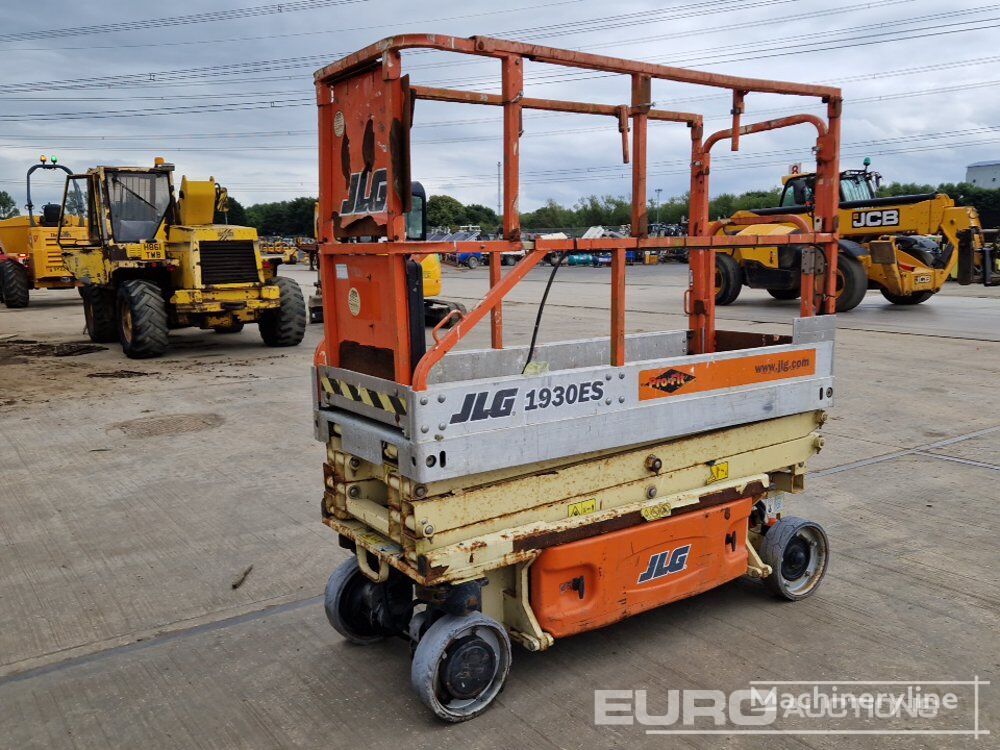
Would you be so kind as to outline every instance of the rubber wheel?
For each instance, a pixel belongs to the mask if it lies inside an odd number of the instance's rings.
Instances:
[[[480,264],[479,260],[475,257],[469,257],[466,262],[467,267],[471,270],[474,270],[478,268]]]
[[[299,345],[304,337],[307,317],[305,301],[298,283],[287,277],[277,276],[267,283],[278,286],[281,295],[278,308],[268,310],[263,313],[259,321],[260,333],[265,345],[275,347],[286,347]]]
[[[423,703],[439,718],[452,724],[472,719],[485,711],[501,691],[508,676],[512,658],[510,640],[505,628],[501,624],[479,612],[464,616],[446,615],[434,622],[417,644],[411,668],[411,684]]]
[[[352,557],[336,568],[328,580],[325,592],[324,603],[327,618],[333,628],[348,640],[358,645],[367,645],[384,639],[388,634],[373,621],[371,610],[366,603],[365,587],[379,585],[372,582],[361,572],[356,559]]]
[[[909,306],[921,304],[932,297],[936,293],[931,291],[922,291],[913,293],[909,295],[898,295],[890,293],[884,289],[880,289],[881,293],[885,299],[894,304],[899,305]]]
[[[241,321],[234,321],[233,323],[226,325],[212,327],[216,333],[223,334],[235,334],[241,332],[244,328],[244,323]]]
[[[119,339],[118,322],[116,316],[116,299],[114,290],[88,284],[79,288],[82,299],[87,333],[92,341],[98,343],[110,343]]]
[[[730,255],[723,253],[716,253],[716,270],[715,277],[716,305],[728,305],[733,303],[738,297],[742,289],[741,270],[737,261]]]
[[[814,593],[825,575],[829,562],[829,543],[826,533],[818,523],[795,517],[785,517],[768,530],[759,551],[760,556],[764,563],[772,567],[772,574],[764,580],[765,586],[777,596],[792,601],[803,599]]]
[[[855,259],[841,253],[838,258],[837,269],[836,312],[846,312],[858,306],[864,298],[868,287],[868,279],[863,265]]]
[[[122,283],[118,290],[117,300],[118,322],[118,331],[123,350],[127,357],[134,359],[143,359],[161,356],[168,348],[168,319],[165,301],[158,285],[153,282],[145,280],[130,280]]]
[[[29,293],[30,285],[28,275],[28,269],[19,262],[8,260],[0,264],[0,284],[2,284],[2,297],[7,308],[14,309],[27,307],[29,303]]]
[[[800,290],[797,288],[792,290],[780,289],[767,289],[768,294],[777,300],[787,301],[799,298],[801,294]]]

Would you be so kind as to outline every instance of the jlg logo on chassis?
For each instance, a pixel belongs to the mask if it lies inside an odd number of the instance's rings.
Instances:
[[[642,584],[680,572],[686,568],[689,555],[692,545],[685,545],[674,550],[666,550],[652,555],[649,560],[647,568],[639,577],[637,583]]]
[[[506,417],[512,413],[518,391],[517,388],[499,390],[494,395],[491,403],[487,407],[487,401],[490,395],[488,391],[467,394],[460,410],[451,416],[450,423],[455,424],[473,421],[480,421],[490,418]]]
[[[899,210],[894,209],[882,210],[860,211],[852,212],[852,227],[857,229],[862,228],[871,228],[897,226],[900,224]]]
[[[386,208],[387,188],[387,169],[376,170],[373,175],[368,169],[350,175],[349,196],[342,202],[340,214],[345,216],[354,215],[375,214],[384,212]]]

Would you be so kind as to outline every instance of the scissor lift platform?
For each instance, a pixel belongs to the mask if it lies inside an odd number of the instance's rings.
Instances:
[[[319,70],[315,76],[320,128],[319,250],[325,336],[314,357],[315,434],[327,447],[322,518],[353,555],[331,575],[324,599],[330,624],[360,645],[398,634],[413,648],[411,681],[422,701],[445,721],[465,721],[485,710],[503,687],[512,661],[511,641],[538,652],[558,640],[749,575],[789,601],[812,595],[828,567],[828,539],[819,524],[782,514],[782,496],[803,490],[806,461],[823,446],[818,432],[832,403],[840,92],[833,88],[731,77],[493,39],[403,35],[384,40]],[[633,165],[631,237],[521,241],[518,206],[519,143],[523,108],[613,117],[622,136],[623,157]],[[410,204],[409,132],[417,99],[502,107],[504,237],[488,242],[413,242],[406,237]],[[816,196],[811,222],[795,216],[796,233],[719,234],[707,218],[711,147],[754,133],[805,124],[817,129]],[[543,259],[579,251],[611,253],[609,336],[529,346],[503,345],[503,298]],[[714,248],[735,245],[804,245],[800,311],[789,336],[715,330]],[[625,271],[627,252],[685,247],[690,253],[691,283],[684,300],[689,329],[625,335]],[[649,120],[686,124],[691,136],[691,211],[688,237],[647,237],[646,140]],[[478,306],[439,323],[427,348],[417,257],[447,252],[478,252],[490,257],[489,288]],[[623,74],[631,78],[631,104],[617,106],[525,97],[522,89],[525,60]],[[502,71],[500,95],[414,86],[402,72],[402,52],[415,47],[498,59]],[[700,115],[653,108],[653,79],[720,87],[733,92],[733,127],[705,137]],[[743,125],[744,98],[752,92],[817,97],[827,104],[827,118],[799,115]],[[489,317],[491,348],[471,351],[455,348],[470,330]],[[514,251],[524,258],[504,274],[502,256]],[[769,216],[757,221],[779,223],[789,217]]]

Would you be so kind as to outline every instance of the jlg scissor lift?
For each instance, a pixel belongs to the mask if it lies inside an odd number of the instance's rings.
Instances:
[[[442,719],[461,722],[482,712],[501,690],[511,665],[511,641],[541,651],[560,639],[701,592],[742,576],[761,578],[775,593],[795,601],[814,592],[829,563],[827,536],[818,524],[781,514],[781,493],[801,491],[806,462],[823,444],[817,432],[832,399],[840,93],[834,88],[725,76],[481,37],[405,35],[385,39],[316,72],[320,160],[319,236],[325,331],[315,359],[316,432],[327,448],[323,518],[353,556],[332,574],[325,594],[329,622],[350,641],[368,643],[393,634],[409,639],[413,647],[412,683],[420,698]],[[622,132],[624,155],[633,164],[631,238],[520,241],[518,210],[519,139],[524,108],[612,117]],[[504,235],[499,241],[443,243],[406,241],[410,175],[410,125],[416,99],[498,106],[503,109]],[[709,149],[722,141],[736,150],[743,135],[801,124],[817,129],[815,209],[799,234],[720,236],[708,219]],[[602,251],[612,254],[610,336],[528,347],[503,345],[502,299],[549,253]],[[716,331],[714,321],[714,247],[804,244],[801,313],[788,336]],[[686,301],[689,330],[625,335],[625,264],[628,250],[689,248],[692,274]],[[649,120],[683,123],[692,136],[689,237],[647,238],[646,155]],[[419,266],[413,259],[426,253],[475,252],[490,256],[489,291],[450,331],[438,324],[430,348],[425,347]],[[619,106],[529,98],[522,91],[526,60],[630,76],[631,103]],[[401,51],[416,47],[497,59],[502,82],[500,95],[411,85],[401,69]],[[655,109],[650,102],[653,78],[732,90],[733,127],[705,138],[701,115]],[[819,98],[828,105],[826,119],[806,114],[742,126],[743,99],[754,92]],[[488,315],[493,348],[479,351],[451,351]],[[501,253],[522,250],[526,258],[503,275]],[[787,216],[753,217],[755,223],[788,221]]]

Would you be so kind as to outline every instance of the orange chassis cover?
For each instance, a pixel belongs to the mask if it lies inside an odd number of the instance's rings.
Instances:
[[[747,570],[747,542],[748,520],[754,499],[746,498],[547,549],[530,568],[531,605],[542,629],[557,638],[595,629],[658,606],[697,594],[742,576]]]

